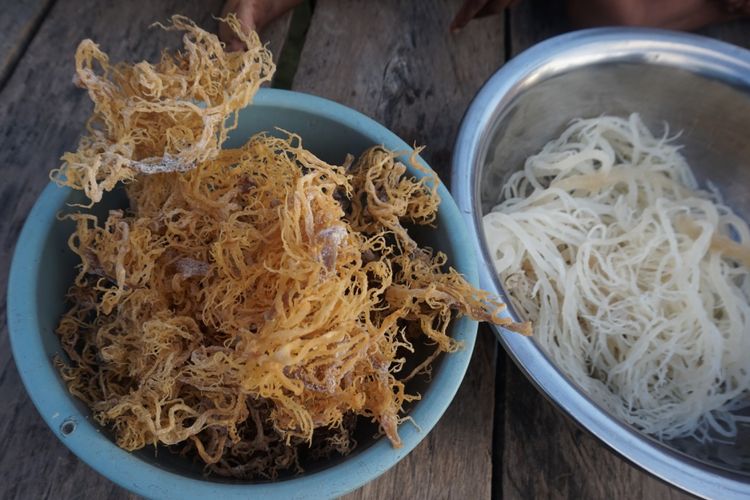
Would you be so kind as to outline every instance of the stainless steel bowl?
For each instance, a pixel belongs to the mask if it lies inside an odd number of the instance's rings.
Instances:
[[[480,273],[483,287],[504,296],[487,250],[481,223],[482,216],[496,203],[499,190],[508,173],[522,167],[525,159],[561,133],[572,118],[638,112],[653,131],[660,131],[666,121],[674,131],[684,131],[679,140],[685,146],[684,153],[700,181],[709,180],[718,186],[728,204],[750,221],[750,51],[696,35],[633,28],[588,30],[563,35],[538,44],[509,62],[488,81],[475,98],[462,122],[453,159],[452,192],[466,219],[480,259]],[[497,329],[498,338],[522,370],[545,395],[608,446],[642,468],[664,480],[697,495],[716,498],[750,497],[750,430],[743,430],[734,445],[702,445],[689,438],[662,443],[620,422],[590,400],[554,366],[532,339]]]

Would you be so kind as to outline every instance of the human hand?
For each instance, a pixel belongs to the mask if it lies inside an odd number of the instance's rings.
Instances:
[[[617,25],[654,27],[683,30],[694,30],[706,25],[736,17],[736,14],[730,12],[723,4],[732,2],[712,0],[567,0],[569,17],[572,24],[578,27]]]
[[[303,0],[226,0],[222,10],[221,18],[225,18],[229,13],[234,13],[245,31],[260,30],[273,20],[299,4]],[[244,45],[236,36],[226,23],[222,22],[219,28],[219,37],[226,44],[227,50],[232,51],[244,50]]]
[[[706,25],[744,16],[750,16],[750,0],[567,0],[568,16],[572,24],[577,27],[616,25],[655,27],[685,30],[697,29]],[[514,5],[518,0],[466,0],[450,25],[451,31],[457,31],[466,25],[472,18],[500,13],[505,8]]]

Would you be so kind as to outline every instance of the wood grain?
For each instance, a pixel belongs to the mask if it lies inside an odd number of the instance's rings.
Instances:
[[[445,182],[449,182],[450,158],[457,129],[464,112],[478,88],[503,63],[504,45],[502,19],[498,16],[472,22],[472,28],[453,36],[447,29],[451,19],[461,2],[457,0],[438,0],[427,2],[389,1],[373,2],[360,0],[352,2],[320,0],[317,4],[292,88],[341,102],[374,118],[393,130],[407,142],[426,145],[424,156]]]
[[[0,2],[0,54],[0,90],[4,86],[18,61],[22,56],[29,43],[52,4],[54,0],[28,0],[26,1],[6,1]]]
[[[293,85],[294,89],[326,97],[354,108],[376,119],[395,132],[407,142],[427,145],[424,157],[447,183],[455,135],[464,111],[477,89],[503,61],[503,31],[501,18],[482,20],[455,37],[447,31],[450,20],[460,4],[460,0],[424,2],[318,0]],[[346,498],[489,498],[491,493],[495,340],[487,331],[482,331],[468,374],[450,408],[426,439],[396,467]]]
[[[675,500],[690,497],[637,469],[605,448],[599,441],[580,429],[538,393],[514,365],[506,370],[505,443],[502,458],[504,472],[503,479],[503,499],[545,498],[552,499],[616,499],[633,498]]]
[[[289,11],[271,23],[260,33],[260,37],[263,42],[267,44],[268,49],[272,52],[274,62],[278,64],[278,61],[284,47],[287,37],[292,19],[293,11]]]
[[[497,401],[497,412],[504,412],[504,440],[502,452],[502,497],[506,499],[549,498],[599,499],[608,498],[642,498],[685,499],[689,496],[641,471],[608,450],[597,440],[580,429],[538,392],[505,355],[505,401]],[[514,56],[536,42],[568,30],[567,21],[562,4],[539,0],[527,0],[510,10],[511,48]],[[750,42],[750,22],[744,21],[706,28],[699,33],[747,46]]]
[[[74,50],[79,41],[87,36],[93,39],[114,59],[155,59],[164,45],[177,46],[178,36],[147,28],[154,22],[164,20],[174,13],[186,14],[207,29],[216,30],[216,21],[211,17],[220,14],[221,0],[126,2],[101,3],[95,0],[68,0],[55,3],[0,94],[0,166],[5,177],[0,193],[3,209],[0,226],[0,283],[6,284],[13,247],[23,222],[34,200],[48,181],[48,171],[58,165],[58,159],[64,151],[74,148],[91,108],[86,93],[72,84]],[[0,297],[0,398],[4,403],[0,408],[0,469],[3,479],[0,483],[0,499],[48,498],[135,498],[97,474],[70,453],[46,427],[25,392],[11,357],[6,324],[6,290],[3,284]],[[265,35],[274,50],[280,53],[288,23],[288,16]],[[5,26],[5,11],[0,26]]]

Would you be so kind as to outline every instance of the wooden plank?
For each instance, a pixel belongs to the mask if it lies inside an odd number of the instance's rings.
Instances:
[[[517,3],[515,7],[508,9],[505,14],[509,16],[510,46],[509,56],[514,56],[536,43],[569,30],[569,25],[565,8],[564,2],[550,2],[543,0],[524,0]]]
[[[4,1],[0,7],[0,48],[0,90],[4,85],[12,71],[52,4],[54,0],[29,0],[27,1]]]
[[[374,118],[395,132],[407,142],[427,145],[424,157],[446,182],[455,135],[464,111],[481,84],[502,63],[504,50],[502,17],[479,20],[456,36],[448,33],[448,26],[461,1],[447,0],[428,2],[318,0],[293,85],[294,89],[326,97],[354,108]],[[491,455],[493,411],[495,341],[487,330],[481,332],[467,377],[453,403],[436,427],[418,447],[393,469],[346,498],[488,498],[491,493],[492,460]]]
[[[536,391],[511,361],[507,359],[505,419],[505,446],[503,456],[503,499],[551,498],[592,499],[659,498],[665,500],[686,499],[690,497],[637,469],[605,448],[600,442],[579,428]]]
[[[72,85],[74,48],[82,38],[91,37],[115,60],[156,59],[164,45],[175,46],[180,42],[176,35],[148,28],[154,21],[163,21],[174,13],[185,14],[207,29],[216,30],[215,16],[221,13],[222,0],[191,0],[171,0],[133,3],[115,2],[106,5],[94,0],[66,0],[53,6],[0,94],[0,163],[5,177],[2,190],[3,212],[0,218],[0,283],[6,283],[13,248],[22,224],[35,198],[48,181],[48,171],[58,165],[58,159],[64,151],[74,149],[91,109],[86,93]],[[46,427],[25,392],[11,357],[6,324],[6,290],[3,286],[0,296],[0,397],[5,403],[0,410],[0,440],[3,444],[0,465],[4,477],[0,485],[0,498],[136,498],[97,474],[71,454]],[[272,49],[280,54],[290,17],[285,16],[262,35]],[[0,20],[0,33],[8,20],[4,12]]]
[[[437,0],[430,2],[408,2],[393,0],[375,3],[361,0],[354,2],[320,0],[317,4],[292,88],[341,102],[374,118],[401,136],[406,142],[428,145],[423,155],[444,181],[448,182],[449,164],[456,132],[464,112],[479,87],[502,64],[504,49],[502,17],[497,16],[476,21],[457,35],[450,34],[447,27],[461,2],[457,0]]]
[[[504,412],[504,444],[502,458],[502,495],[504,499],[529,498],[642,498],[685,499],[691,497],[637,469],[611,452],[595,439],[580,429],[549,402],[530,384],[509,358],[504,355],[505,373],[505,401],[497,401],[496,413]],[[510,11],[511,48],[514,55],[535,43],[551,36],[567,31],[568,27],[562,3],[551,3],[544,0],[526,0]],[[750,43],[750,22],[742,21],[704,29],[699,33],[724,39],[747,47]]]
[[[278,62],[286,41],[292,19],[293,11],[289,11],[269,24],[260,34],[261,39],[272,53],[274,62],[278,64]]]

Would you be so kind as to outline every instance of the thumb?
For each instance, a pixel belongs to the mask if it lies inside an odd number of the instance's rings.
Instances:
[[[255,2],[246,0],[227,0],[223,6],[221,17],[224,18],[233,12],[236,16],[244,33],[254,30],[256,26],[255,19]],[[226,22],[222,22],[219,28],[219,37],[226,45],[227,50],[232,51],[239,51],[245,49],[245,45]]]

